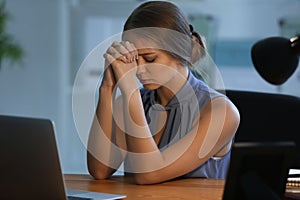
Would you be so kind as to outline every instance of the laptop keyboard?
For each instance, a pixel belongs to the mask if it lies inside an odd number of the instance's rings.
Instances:
[[[67,196],[67,199],[70,200],[92,200],[92,198],[82,197],[81,197]]]

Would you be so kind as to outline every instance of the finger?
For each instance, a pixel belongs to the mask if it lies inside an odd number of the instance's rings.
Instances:
[[[134,49],[130,42],[129,41],[125,41],[124,44],[124,45],[129,52],[130,54],[130,60],[131,62],[135,61],[135,56]]]
[[[120,42],[116,41],[114,41],[111,46],[116,47],[121,45]]]
[[[124,45],[127,50],[129,51],[130,55],[130,61],[132,62],[136,60],[136,54],[137,56],[134,45],[128,41],[125,41],[123,45]]]
[[[116,58],[110,54],[109,53],[105,53],[103,56],[106,60],[107,64],[105,64],[109,66],[110,65],[117,60],[121,61],[125,63],[127,63],[125,56],[124,56],[120,54],[120,56]]]
[[[135,55],[135,59],[138,60],[138,51],[134,44],[132,42],[131,45],[134,50],[133,50]]]
[[[107,61],[109,63],[108,66],[113,63],[116,59],[110,54],[109,53],[105,53],[103,56]]]
[[[122,61],[126,63],[127,61],[126,57],[120,53],[112,46],[110,46],[107,51],[106,53],[111,55],[114,59],[117,59]]]
[[[125,56],[127,58],[127,62],[128,62],[132,61],[130,60],[131,58],[130,52],[127,50],[123,43],[115,42],[114,41],[112,45],[116,50],[117,51],[121,54]]]

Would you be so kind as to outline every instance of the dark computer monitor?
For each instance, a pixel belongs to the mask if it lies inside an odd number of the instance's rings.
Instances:
[[[254,142],[241,142],[239,143],[235,143],[232,150],[230,167],[227,175],[223,197],[223,200],[257,200],[264,199],[273,200],[282,199],[284,194],[288,174],[289,170],[295,150],[295,142],[274,142],[270,143],[264,142],[265,143]]]

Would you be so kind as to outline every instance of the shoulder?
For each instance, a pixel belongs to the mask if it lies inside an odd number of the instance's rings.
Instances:
[[[204,110],[215,111],[221,112],[221,111],[227,114],[231,114],[236,115],[239,117],[239,112],[235,105],[230,101],[228,97],[224,95],[221,95],[214,98],[209,102],[207,104],[204,109]]]
[[[216,90],[210,87],[204,82],[202,80],[196,79],[195,76],[191,82],[191,84],[196,94],[201,95],[208,98],[213,99],[217,97],[224,96],[223,94]]]
[[[204,82],[203,81],[198,79],[191,73],[190,73],[189,77],[188,82],[193,89],[194,93],[198,100],[200,109],[207,105],[210,102],[215,99],[219,97],[225,97],[225,95],[210,87]]]
[[[207,116],[212,120],[216,122],[222,122],[223,124],[223,128],[229,130],[229,132],[234,133],[238,127],[240,122],[240,117],[239,112],[235,105],[224,95],[222,95],[210,101],[204,108],[202,114],[201,112],[202,117]]]

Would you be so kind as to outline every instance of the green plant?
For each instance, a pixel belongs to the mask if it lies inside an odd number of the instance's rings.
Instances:
[[[4,59],[5,59],[9,60],[12,64],[12,62],[21,61],[22,57],[23,57],[23,51],[21,47],[15,42],[13,36],[6,32],[6,23],[9,18],[9,14],[6,12],[5,7],[5,1],[1,1],[0,4],[0,70]]]

